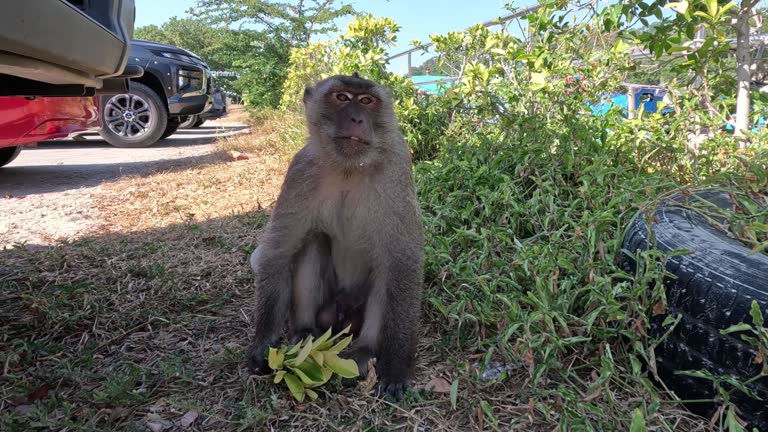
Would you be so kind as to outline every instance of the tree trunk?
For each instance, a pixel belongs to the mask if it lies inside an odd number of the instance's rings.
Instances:
[[[749,129],[750,105],[750,87],[752,63],[750,51],[750,26],[749,19],[752,14],[754,4],[754,0],[742,0],[741,6],[737,16],[736,24],[737,42],[737,80],[738,84],[737,91],[736,120],[733,133],[737,136],[743,136],[744,131]]]

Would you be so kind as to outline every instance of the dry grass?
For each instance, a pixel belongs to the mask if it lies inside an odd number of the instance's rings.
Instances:
[[[111,198],[101,203],[109,231],[138,231],[171,224],[195,222],[247,213],[267,207],[276,199],[290,158],[298,148],[303,131],[297,128],[287,132],[279,127],[286,123],[287,113],[274,113],[269,117],[251,120],[254,132],[220,139],[216,151],[188,166],[177,167],[148,176],[130,178],[108,185]],[[232,160],[229,153],[232,150],[248,154],[249,160]],[[234,117],[241,117],[243,112],[239,110]]]
[[[268,216],[264,211],[277,196],[288,161],[303,137],[303,129],[281,113],[255,120],[254,133],[222,140],[217,151],[189,166],[179,166],[147,176],[124,179],[109,185],[110,197],[100,204],[107,222],[98,234],[49,249],[0,251],[0,361],[4,370],[0,383],[0,429],[7,431],[48,430],[194,430],[217,431],[268,430],[407,430],[411,431],[520,430],[552,430],[552,426],[536,423],[558,407],[531,403],[522,390],[527,371],[517,368],[504,383],[486,384],[474,376],[472,365],[481,359],[456,352],[445,341],[449,329],[435,321],[425,329],[419,354],[416,390],[397,406],[369,395],[365,382],[350,390],[335,383],[322,390],[319,401],[297,404],[285,389],[272,384],[270,378],[250,377],[243,366],[241,354],[248,342],[252,277],[246,261]],[[457,406],[453,408],[448,394],[428,391],[423,387],[435,377],[452,382],[460,376]],[[250,160],[231,161],[226,151],[233,149],[250,154]],[[189,428],[181,427],[183,415],[199,414]],[[678,418],[681,430],[695,430],[686,419],[682,413]],[[493,407],[492,417],[479,408],[481,399]],[[624,395],[621,400],[627,401],[642,395]]]
[[[357,430],[370,428],[421,430],[461,430],[478,412],[450,411],[446,394],[417,393],[401,407],[365,394],[363,383],[356,389],[343,389],[337,384],[328,388],[317,403],[295,404],[285,389],[272,385],[270,379],[249,376],[243,367],[241,353],[248,340],[252,277],[246,260],[267,217],[263,210],[277,197],[287,164],[304,136],[300,126],[286,131],[284,113],[260,119],[252,134],[228,138],[219,143],[217,151],[186,166],[174,166],[151,175],[126,178],[106,186],[110,196],[99,204],[106,222],[97,234],[45,250],[3,250],[0,269],[3,377],[0,383],[1,430],[27,430],[34,423],[76,430],[153,430],[180,430],[183,413],[200,413],[191,430]],[[439,333],[424,338],[419,374],[420,386],[436,376],[452,379],[444,354],[435,348]],[[226,151],[235,149],[248,154],[251,159],[233,162]],[[41,387],[47,389],[44,396],[34,401],[27,396]]]

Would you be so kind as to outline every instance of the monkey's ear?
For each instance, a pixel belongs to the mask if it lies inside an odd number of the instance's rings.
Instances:
[[[311,98],[313,93],[313,89],[311,86],[307,85],[305,88],[303,95],[303,103],[306,104]]]

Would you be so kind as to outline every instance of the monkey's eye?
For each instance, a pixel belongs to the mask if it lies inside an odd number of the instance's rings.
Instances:
[[[349,95],[345,93],[336,93],[336,95],[335,95],[337,100],[343,102],[349,101],[351,99]]]
[[[359,101],[361,104],[366,105],[370,104],[373,102],[373,98],[369,96],[364,96],[360,98]]]

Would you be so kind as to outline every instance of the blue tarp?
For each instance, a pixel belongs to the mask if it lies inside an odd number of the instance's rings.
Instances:
[[[415,75],[411,77],[412,82],[419,88],[431,94],[438,94],[442,92],[439,86],[445,87],[446,88],[451,87],[452,82],[448,80],[452,77],[448,76],[434,75]],[[432,81],[437,81],[439,80],[445,80],[439,83]],[[428,84],[420,84],[422,83],[430,83]]]

